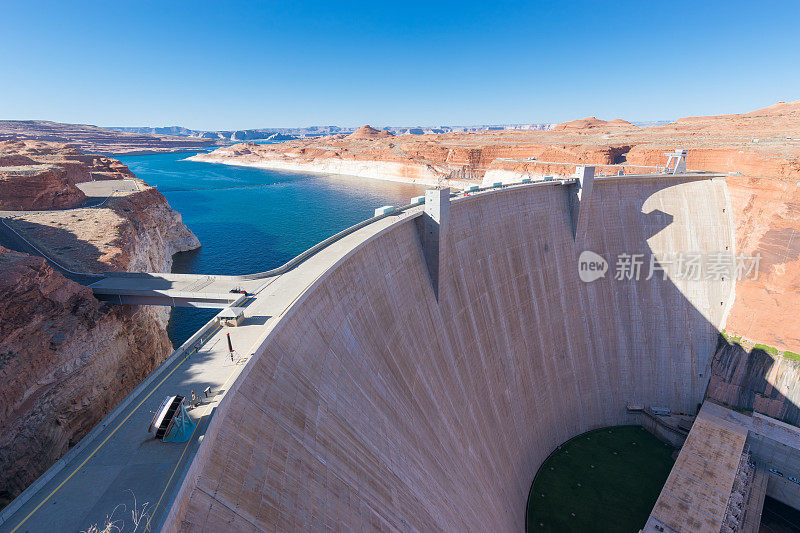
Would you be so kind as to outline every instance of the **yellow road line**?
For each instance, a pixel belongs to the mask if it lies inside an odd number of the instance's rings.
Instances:
[[[198,421],[177,462],[166,484],[164,489],[147,521],[145,528],[145,531],[149,531],[151,521],[157,510],[178,468],[182,461],[187,449],[192,442],[192,440],[200,424],[200,418]]]
[[[14,533],[34,514],[55,494],[98,452],[115,433],[168,378],[193,354],[190,352],[154,387],[151,390],[139,403],[113,430],[77,468],[65,479],[40,503],[9,533]]]
[[[195,433],[199,427],[202,417],[198,417],[198,422],[194,429],[192,434],[178,460],[166,484],[162,493],[153,509],[153,510],[145,526],[145,531],[149,531],[152,518],[156,515],[157,510],[170,485],[172,480],[178,469],[183,459],[185,453],[191,443]],[[238,374],[234,371],[229,376],[228,378],[220,388],[223,389],[227,392],[226,388],[232,377]],[[208,404],[206,411],[208,411],[202,416],[205,416],[209,414],[211,410],[212,404]]]

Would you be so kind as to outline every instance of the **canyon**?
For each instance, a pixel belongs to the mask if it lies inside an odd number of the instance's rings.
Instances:
[[[0,253],[0,487],[0,506],[11,500],[76,443],[173,351],[165,329],[170,308],[110,306],[95,299],[90,289],[66,278],[44,259],[10,249],[8,228],[18,231],[50,257],[79,272],[128,271],[170,272],[174,252],[196,248],[201,245],[160,193],[146,185],[118,161],[104,156],[86,155],[74,146],[35,140],[0,141],[0,208],[3,212]],[[89,207],[80,186],[93,180],[113,183],[123,180],[137,184],[130,191],[110,196],[101,206]]]

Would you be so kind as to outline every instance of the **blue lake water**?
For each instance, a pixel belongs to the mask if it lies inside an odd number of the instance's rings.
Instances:
[[[181,213],[185,224],[196,234],[202,244],[199,250],[176,254],[172,272],[222,274],[242,274],[262,271],[277,267],[318,242],[374,214],[374,209],[382,205],[406,205],[412,197],[423,194],[424,187],[408,184],[352,177],[279,171],[206,163],[183,161],[190,153],[116,156],[139,177],[160,190],[174,209]],[[180,345],[215,314],[218,310],[176,308],[167,329],[174,346]]]

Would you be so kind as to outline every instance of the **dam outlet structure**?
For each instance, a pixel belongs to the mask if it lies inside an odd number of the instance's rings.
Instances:
[[[312,259],[279,277],[300,287],[285,306],[275,311],[241,372],[225,393],[160,523],[166,531],[281,531],[332,528],[401,531],[523,531],[530,484],[543,461],[561,443],[594,428],[641,423],[629,405],[663,406],[674,412],[695,414],[704,398],[714,350],[735,296],[734,277],[676,276],[666,267],[681,254],[735,254],[729,192],[723,175],[689,173],[595,177],[587,167],[574,179],[527,183],[455,196],[431,191],[425,205],[382,218],[329,247],[325,261]],[[582,279],[578,260],[587,251],[606,268],[591,280]]]

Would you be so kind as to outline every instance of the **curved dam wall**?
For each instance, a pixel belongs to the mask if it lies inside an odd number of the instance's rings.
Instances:
[[[670,406],[673,410],[694,413],[705,392],[717,337],[733,298],[733,281],[683,281],[672,279],[613,280],[617,254],[654,254],[664,262],[675,252],[694,251],[708,254],[734,248],[727,187],[722,179],[595,180],[585,240],[575,243],[570,217],[569,186],[554,184],[513,188],[476,195],[451,203],[449,231],[441,244],[439,294],[435,297],[421,247],[419,217],[406,218],[365,239],[317,279],[278,321],[222,401],[169,513],[166,529],[186,531],[261,531],[335,528],[380,530],[523,531],[528,490],[539,465],[558,444],[595,427],[636,422],[626,403]],[[586,284],[578,278],[578,255],[587,248],[610,260],[607,277]]]

